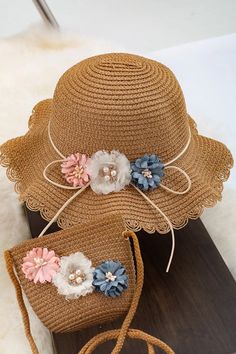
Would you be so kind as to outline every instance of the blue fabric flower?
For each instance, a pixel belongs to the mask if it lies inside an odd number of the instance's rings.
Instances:
[[[120,296],[123,291],[128,288],[128,277],[126,274],[126,270],[122,264],[118,261],[107,260],[99,265],[95,270],[93,276],[93,285],[96,290],[103,292],[106,296],[115,297]]]
[[[161,179],[164,175],[164,166],[158,157],[154,154],[150,155],[146,154],[142,157],[137,159],[131,163],[131,172],[132,182],[139,188],[144,191],[158,187],[161,181]]]

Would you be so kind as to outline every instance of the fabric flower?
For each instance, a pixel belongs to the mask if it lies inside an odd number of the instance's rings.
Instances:
[[[53,283],[57,288],[59,294],[64,295],[68,299],[75,299],[85,295],[93,292],[94,288],[92,284],[93,280],[93,273],[94,269],[91,262],[84,254],[80,252],[76,252],[68,256],[61,257],[60,266],[59,272],[53,277]]]
[[[100,194],[107,194],[111,192],[117,192],[121,190],[130,183],[131,178],[130,173],[130,163],[124,154],[117,151],[111,151],[111,153],[104,151],[99,151],[92,155],[89,165],[88,169],[90,174],[91,182],[91,187],[94,192]]]
[[[123,291],[128,288],[128,277],[126,274],[126,270],[122,264],[118,261],[108,260],[99,265],[95,270],[93,277],[94,277],[93,284],[97,290],[103,292],[106,296],[115,297],[120,296]]]
[[[153,154],[151,155],[145,154],[143,157],[139,158],[132,162],[131,163],[131,171],[132,181],[136,186],[142,190],[146,191],[150,189],[154,189],[160,185],[161,179],[164,175],[164,166],[163,164],[157,156]]]
[[[54,251],[52,250],[49,251],[47,248],[34,248],[30,251],[26,253],[28,254],[23,259],[22,270],[25,275],[25,277],[36,284],[38,282],[43,283],[47,282],[51,282],[53,275],[55,275],[59,268],[60,258],[56,256]]]
[[[69,156],[65,159],[61,165],[61,171],[65,176],[66,181],[74,187],[82,187],[86,185],[88,183],[90,179],[89,174],[87,168],[90,158],[85,154],[76,153]]]

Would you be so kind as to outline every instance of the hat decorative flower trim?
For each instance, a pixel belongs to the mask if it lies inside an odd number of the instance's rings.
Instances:
[[[121,190],[130,183],[131,178],[130,169],[130,163],[124,154],[114,150],[109,153],[105,151],[99,151],[92,155],[88,169],[90,175],[91,181],[90,185],[93,191],[98,194],[107,194],[113,192],[117,192]]]
[[[118,261],[108,260],[104,261],[98,266],[94,268],[90,259],[89,259],[81,252],[73,253],[67,256],[58,257],[53,250],[49,250],[46,248],[34,248],[27,252],[26,257],[23,258],[22,269],[26,279],[35,283],[33,284],[42,283],[40,284],[51,283],[57,288],[58,294],[65,296],[65,300],[70,300],[77,299],[97,291],[101,292],[106,296],[114,298],[120,296],[122,292],[128,288],[128,278],[125,267]]]
[[[67,300],[76,299],[82,296],[84,296],[93,292],[94,288],[92,284],[93,280],[93,273],[94,269],[92,266],[92,262],[81,252],[77,252],[66,256],[61,257],[60,262],[60,268],[53,278],[52,282],[57,288],[59,294],[64,295]]]
[[[68,183],[73,185],[73,187],[82,187],[86,185],[89,181],[90,180],[90,176],[88,170],[88,164],[90,160],[90,158],[85,154],[76,153],[69,156],[62,162],[61,167],[61,171],[64,175],[65,178]]]
[[[120,296],[123,291],[127,289],[128,285],[128,278],[125,267],[118,261],[109,260],[102,263],[95,269],[94,273],[94,277],[93,284],[95,289],[103,293],[107,296],[111,297],[115,297]]]
[[[142,157],[137,159],[131,163],[131,172],[132,182],[140,189],[144,191],[151,189],[157,188],[161,183],[161,179],[164,175],[164,165],[157,156],[153,154],[151,155],[146,154]]]
[[[166,271],[168,272],[171,264],[174,252],[175,242],[173,225],[169,219],[159,207],[147,196],[145,192],[160,187],[171,193],[179,195],[187,193],[191,187],[191,180],[187,173],[179,167],[173,165],[185,152],[188,148],[191,140],[191,133],[189,128],[189,138],[186,145],[178,155],[170,161],[163,163],[157,155],[153,154],[146,154],[130,162],[124,154],[118,151],[114,150],[110,152],[102,150],[96,152],[90,157],[83,153],[78,152],[66,157],[60,152],[53,142],[50,132],[50,121],[48,127],[48,136],[52,146],[62,159],[50,162],[45,168],[43,172],[44,178],[50,183],[58,187],[65,189],[78,189],[78,191],[68,199],[44,229],[39,236],[42,236],[50,226],[58,217],[68,204],[89,186],[96,194],[107,194],[113,192],[118,192],[128,186],[132,186],[165,220],[169,226],[172,237],[172,249]],[[178,171],[183,175],[187,182],[187,188],[182,191],[173,190],[161,182],[167,169],[173,169]],[[47,175],[47,171],[49,167],[61,161],[61,171],[70,186],[60,184],[50,179]]]
[[[129,185],[133,185],[145,192],[156,188],[160,186],[170,192],[177,194],[184,194],[188,192],[191,187],[191,180],[184,170],[176,166],[170,165],[178,160],[186,151],[191,141],[191,133],[189,128],[189,138],[186,145],[180,153],[172,160],[164,164],[156,154],[146,154],[130,162],[124,154],[118,151],[114,150],[110,152],[103,150],[97,151],[90,157],[84,153],[77,152],[65,157],[59,150],[54,143],[51,134],[49,121],[48,128],[48,136],[51,144],[55,151],[63,159],[50,162],[45,168],[43,172],[44,178],[50,183],[58,187],[65,189],[81,189],[80,193],[89,186],[96,194],[106,194],[120,191]],[[164,171],[171,168],[178,170],[187,179],[188,187],[183,191],[175,191],[162,184],[161,180],[164,176]],[[61,161],[61,171],[66,181],[70,186],[58,183],[49,178],[47,175],[48,168]]]
[[[34,248],[29,251],[23,259],[22,270],[25,276],[28,280],[32,281],[36,284],[37,282],[42,283],[51,282],[54,275],[58,272],[59,268],[59,262],[60,260],[53,250],[49,250],[46,248]]]

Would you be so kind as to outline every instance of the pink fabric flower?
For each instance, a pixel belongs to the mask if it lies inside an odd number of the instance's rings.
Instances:
[[[88,173],[87,167],[90,160],[90,158],[85,154],[76,153],[69,156],[65,159],[61,165],[62,169],[61,170],[62,172],[65,176],[66,181],[74,187],[82,187],[86,185],[89,182],[90,178],[89,171]]]
[[[26,257],[23,258],[22,270],[25,275],[25,277],[36,284],[38,282],[43,283],[52,281],[52,277],[56,274],[59,268],[60,257],[56,256],[54,251],[52,250],[49,251],[47,248],[34,248],[30,251],[28,251]]]

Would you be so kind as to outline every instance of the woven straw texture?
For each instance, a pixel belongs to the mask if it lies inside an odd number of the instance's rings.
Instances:
[[[76,331],[91,326],[114,320],[119,316],[127,313],[134,293],[135,285],[135,272],[132,252],[130,242],[121,235],[124,230],[124,224],[120,215],[110,215],[110,216],[96,220],[93,223],[75,226],[67,230],[63,230],[40,238],[26,241],[10,250],[10,253],[13,260],[18,278],[25,293],[33,309],[44,325],[54,332],[63,332]],[[98,265],[103,261],[108,259],[119,260],[125,267],[129,278],[128,287],[120,296],[114,299],[106,297],[103,293],[95,292],[75,300],[66,300],[64,296],[57,294],[57,288],[53,285],[49,283],[45,284],[36,284],[26,279],[21,269],[22,259],[27,254],[25,253],[35,247],[46,247],[55,251],[58,256],[65,256],[78,251],[82,252],[91,260],[94,267]]]
[[[79,63],[67,71],[58,82],[53,99],[46,100],[37,104],[29,121],[29,130],[26,135],[9,141],[0,147],[0,163],[8,168],[7,173],[9,178],[16,183],[16,191],[20,193],[20,197],[31,210],[40,211],[43,218],[49,221],[74,191],[61,189],[51,185],[43,178],[43,171],[46,165],[59,157],[52,147],[48,137],[48,124],[50,119],[52,139],[59,150],[66,156],[75,152],[91,154],[99,150],[118,150],[126,155],[129,160],[136,159],[146,153],[158,155],[164,163],[177,156],[186,145],[191,129],[191,143],[183,156],[176,161],[175,165],[186,171],[192,182],[191,190],[184,195],[175,195],[160,188],[147,192],[147,196],[166,214],[175,229],[183,227],[190,218],[198,218],[205,207],[211,207],[220,199],[224,181],[229,177],[229,171],[233,164],[232,156],[227,148],[221,143],[198,134],[194,121],[187,113],[183,94],[176,78],[168,68],[158,62],[135,55],[120,53],[112,53],[89,58]],[[89,221],[94,217],[112,212],[121,212],[127,227],[135,231],[142,228],[150,233],[157,231],[165,234],[169,229],[168,224],[137,192],[131,185],[120,192],[97,196],[89,187],[73,201],[59,216],[58,223],[60,227],[67,228],[78,223]],[[173,189],[180,191],[186,188],[185,178],[177,171],[168,169],[162,183]],[[65,183],[61,175],[59,163],[49,168],[49,177],[59,183]]]

